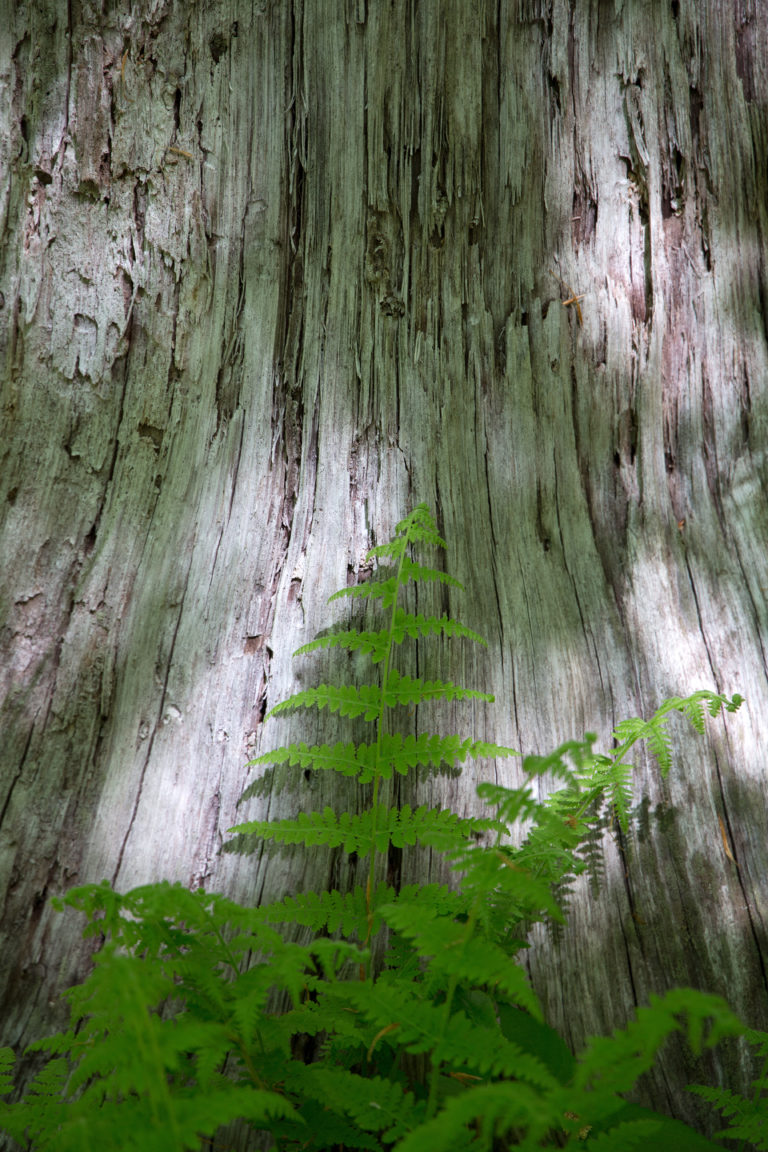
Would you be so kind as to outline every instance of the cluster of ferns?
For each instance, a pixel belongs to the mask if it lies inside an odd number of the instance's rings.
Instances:
[[[742,700],[705,691],[667,700],[650,719],[619,723],[609,755],[595,753],[593,735],[564,744],[549,755],[522,758],[519,786],[478,785],[488,815],[467,819],[448,809],[386,804],[397,774],[453,770],[465,759],[515,756],[513,750],[465,737],[392,732],[398,710],[441,700],[493,700],[490,694],[443,681],[411,678],[393,667],[400,644],[437,635],[482,643],[480,637],[450,617],[413,614],[402,605],[409,585],[423,580],[461,588],[448,573],[413,560],[414,549],[445,547],[426,505],[419,505],[397,528],[390,542],[371,550],[380,578],[339,591],[335,597],[364,598],[384,615],[380,630],[334,629],[298,651],[339,647],[368,657],[376,674],[367,685],[322,684],[283,701],[271,713],[324,707],[370,727],[370,740],[283,746],[251,762],[265,771],[245,795],[274,786],[277,771],[340,772],[363,790],[354,811],[313,810],[288,819],[242,823],[231,830],[235,849],[261,844],[332,848],[348,854],[361,882],[349,891],[306,891],[265,906],[246,907],[221,896],[160,882],[120,895],[107,883],[74,888],[58,903],[86,914],[86,932],[102,940],[90,975],[68,993],[69,1028],[32,1046],[41,1067],[20,1099],[14,1092],[14,1052],[0,1051],[0,1131],[32,1152],[165,1152],[242,1147],[244,1124],[261,1148],[398,1152],[493,1152],[572,1146],[603,1152],[645,1147],[702,1150],[720,1148],[680,1122],[627,1102],[626,1097],[670,1033],[681,1032],[693,1051],[741,1036],[768,1065],[768,1035],[748,1030],[719,996],[678,988],[640,1008],[628,1026],[573,1053],[548,1023],[518,956],[535,922],[565,925],[567,888],[588,865],[596,829],[613,820],[626,835],[631,816],[630,749],[644,739],[665,774],[671,765],[668,719],[681,712],[703,733],[706,713],[735,712]],[[723,1089],[693,1088],[724,1113],[727,1136],[768,1150],[768,1104],[764,1066],[749,1100]],[[390,852],[426,849],[444,855],[451,884],[394,885],[383,878]],[[542,781],[554,786],[541,800]]]

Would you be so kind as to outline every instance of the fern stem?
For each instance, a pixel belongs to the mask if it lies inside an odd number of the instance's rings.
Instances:
[[[242,1037],[236,1033],[231,1037],[236,1043],[244,1062],[247,1071],[253,1082],[260,1090],[267,1091],[274,1091],[282,1094],[280,1087],[271,1084],[264,1080],[260,1075],[252,1060],[249,1050]]]
[[[433,1059],[430,1070],[429,1089],[425,1118],[425,1122],[429,1121],[435,1114],[438,1103],[438,1093],[439,1079],[442,1063]],[[453,1003],[453,999],[458,985],[459,975],[453,974],[450,978],[446,994],[441,1025],[441,1041],[445,1035],[450,1019]],[[477,898],[473,903],[468,914],[465,930],[461,940],[462,948],[470,940],[473,934],[479,911],[481,898]]]
[[[411,534],[411,524],[409,524],[402,541],[395,582],[395,587],[389,623],[388,638],[381,675],[375,762],[375,770],[372,805],[373,809],[370,860],[366,891],[367,931],[364,943],[365,949],[369,946],[373,930],[373,914],[372,899],[377,855],[376,840],[378,813],[378,799],[381,776],[382,744],[384,732],[384,720],[387,690],[399,593],[401,587],[404,562]]]

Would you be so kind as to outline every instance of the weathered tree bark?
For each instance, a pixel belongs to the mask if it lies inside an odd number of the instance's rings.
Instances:
[[[572,1043],[624,1022],[637,1002],[678,983],[720,992],[756,1027],[768,1028],[766,987],[768,534],[768,7],[757,0],[392,0],[232,0],[188,6],[165,1],[4,4],[0,16],[1,541],[0,968],[2,1038],[19,1048],[62,1022],[58,992],[85,971],[79,922],[51,911],[48,898],[79,882],[108,878],[121,889],[167,877],[250,900],[347,881],[341,859],[219,855],[248,776],[244,761],[298,727],[260,726],[266,709],[323,666],[290,654],[330,620],[326,596],[360,574],[363,555],[419,500],[431,504],[449,543],[448,567],[469,589],[450,610],[490,640],[488,653],[424,647],[434,673],[495,691],[498,704],[474,715],[476,734],[531,752],[654,709],[665,696],[707,686],[747,697],[738,716],[711,725],[708,743],[679,727],[669,780],[642,760],[640,838],[622,855],[609,836],[603,890],[579,889],[564,938],[535,937],[528,964],[550,1019]],[[644,1100],[711,1131],[702,1104],[683,1090],[698,1075],[744,1090],[750,1072],[737,1049],[697,1069],[672,1047],[644,1088]],[[401,796],[477,812],[476,778],[517,779],[510,761],[401,786]],[[302,780],[249,805],[248,817],[338,801],[333,779]],[[461,730],[448,708],[443,730]]]

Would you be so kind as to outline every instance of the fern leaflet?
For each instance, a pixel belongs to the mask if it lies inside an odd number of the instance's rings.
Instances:
[[[235,826],[230,831],[275,840],[288,844],[303,843],[309,846],[341,847],[345,852],[366,856],[373,852],[385,852],[390,843],[397,848],[420,843],[444,852],[456,847],[475,833],[481,833],[495,826],[492,820],[476,818],[461,818],[449,810],[431,810],[422,805],[413,811],[408,804],[398,808],[376,807],[359,814],[345,812],[338,814],[327,805],[322,812],[299,813],[295,820],[254,821]]]

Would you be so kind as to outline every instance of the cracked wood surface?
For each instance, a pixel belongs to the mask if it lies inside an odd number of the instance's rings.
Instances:
[[[51,912],[48,899],[75,883],[108,878],[121,888],[165,877],[255,900],[351,879],[336,855],[219,856],[248,777],[245,759],[297,733],[297,720],[260,727],[266,709],[298,688],[356,668],[289,654],[333,618],[326,596],[364,575],[363,556],[417,500],[431,504],[449,543],[448,566],[469,593],[442,603],[491,642],[487,653],[423,645],[427,673],[495,691],[497,705],[414,717],[421,731],[437,724],[532,752],[655,708],[665,696],[708,686],[746,696],[746,706],[702,741],[678,726],[669,780],[641,760],[638,838],[623,854],[608,836],[603,890],[578,889],[564,938],[537,936],[526,960],[549,1017],[571,1040],[623,1023],[633,1004],[678,982],[724,993],[754,1026],[766,1028],[766,882],[768,343],[768,13],[751,0],[523,0],[483,4],[221,0],[192,8],[159,1],[97,5],[17,4],[0,43],[0,339],[2,346],[0,454],[0,756],[1,1042],[22,1046],[62,1020],[55,993],[84,971],[78,924]],[[748,1076],[737,1052],[692,1071],[671,1046],[646,1098],[707,1129],[701,1104],[681,1090],[698,1075],[743,1088]],[[517,779],[509,761],[398,785],[395,798],[477,811],[476,778]],[[276,776],[271,792],[247,806],[252,818],[348,801],[343,783]],[[403,882],[435,875],[432,860],[392,861]],[[310,716],[301,739],[337,730]]]

